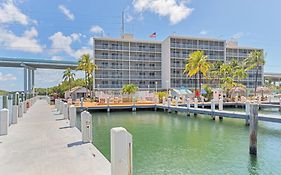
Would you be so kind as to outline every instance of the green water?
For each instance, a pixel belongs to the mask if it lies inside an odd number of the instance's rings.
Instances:
[[[258,136],[258,154],[257,158],[250,157],[248,152],[249,136],[249,128],[245,126],[243,120],[225,118],[222,122],[210,120],[210,117],[203,116],[193,117],[186,117],[184,113],[170,114],[162,112],[146,111],[139,111],[135,113],[129,112],[93,113],[94,131],[94,143],[99,150],[110,160],[110,128],[122,126],[127,129],[133,136],[133,167],[134,175],[162,175],[167,174],[171,175],[200,174],[237,174],[241,175],[246,174],[281,174],[281,124],[265,123],[259,121]],[[277,111],[264,111],[260,113],[267,113],[279,115]]]

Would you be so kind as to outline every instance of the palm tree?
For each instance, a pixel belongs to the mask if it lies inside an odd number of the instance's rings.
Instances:
[[[93,73],[97,68],[97,67],[90,58],[90,55],[88,54],[84,54],[83,56],[82,54],[80,61],[79,59],[77,70],[81,70],[85,72],[85,78],[86,88],[92,91],[93,89]]]
[[[195,94],[196,96],[197,88],[197,84],[198,80],[197,79],[197,74],[199,77],[199,90],[201,93],[201,73],[205,78],[207,75],[207,73],[211,67],[212,64],[209,62],[207,60],[208,57],[206,55],[205,56],[203,51],[195,51],[189,55],[187,65],[186,63],[184,73],[188,73],[187,74],[189,77],[196,76],[195,79]]]
[[[74,74],[70,68],[67,68],[63,73],[63,79],[64,81],[68,81],[69,85],[69,91],[71,91],[71,81],[74,80],[75,72]]]
[[[246,59],[245,61],[246,69],[247,70],[249,70],[256,69],[255,80],[255,89],[254,93],[256,97],[257,86],[257,82],[259,71],[265,63],[265,59],[264,59],[265,57],[263,52],[261,51],[254,50],[256,51],[252,51]]]
[[[127,84],[123,86],[122,89],[122,93],[124,94],[128,94],[129,95],[131,100],[132,100],[132,94],[136,93],[138,90],[138,89],[137,85],[133,84]]]

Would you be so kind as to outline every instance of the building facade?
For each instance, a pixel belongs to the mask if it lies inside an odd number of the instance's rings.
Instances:
[[[119,90],[124,85],[130,83],[136,84],[141,90],[176,88],[186,87],[190,89],[193,89],[195,85],[195,77],[187,78],[186,74],[183,73],[187,60],[188,55],[194,51],[201,50],[208,56],[209,61],[219,61],[226,62],[232,59],[237,59],[241,60],[246,58],[251,51],[256,50],[262,50],[262,49],[239,47],[237,43],[218,39],[201,38],[181,36],[169,36],[163,41],[147,41],[134,39],[132,35],[124,35],[121,39],[105,38],[94,38],[94,60],[98,68],[95,73],[95,79],[94,83],[95,89],[106,90]],[[254,84],[255,70],[248,71],[249,77],[241,82],[250,88],[253,88]],[[263,81],[263,69],[261,69],[258,79],[258,85],[261,85]],[[202,80],[202,84],[211,83],[203,78]]]

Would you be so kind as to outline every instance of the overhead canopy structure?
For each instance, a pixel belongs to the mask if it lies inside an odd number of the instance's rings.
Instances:
[[[186,88],[181,88],[179,89],[173,89],[169,90],[171,91],[171,96],[175,97],[176,96],[177,97],[188,96],[194,93],[191,93],[193,92],[188,89]]]
[[[0,67],[22,68],[24,68],[24,92],[31,92],[34,86],[34,79],[35,81],[34,74],[34,70],[39,69],[65,69],[69,68],[74,69],[78,66],[78,62],[76,61],[62,61],[52,60],[36,59],[16,58],[0,57]]]

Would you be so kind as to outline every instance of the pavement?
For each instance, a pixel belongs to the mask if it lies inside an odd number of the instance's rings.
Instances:
[[[53,107],[49,106],[45,100],[38,100],[28,111],[22,118],[19,118],[18,123],[9,127],[8,135],[4,136],[0,136],[0,174],[3,175],[76,175],[110,175],[111,173],[110,163],[99,151],[92,143],[82,143],[81,138],[81,132],[76,128],[69,128],[69,121],[64,119]]]

